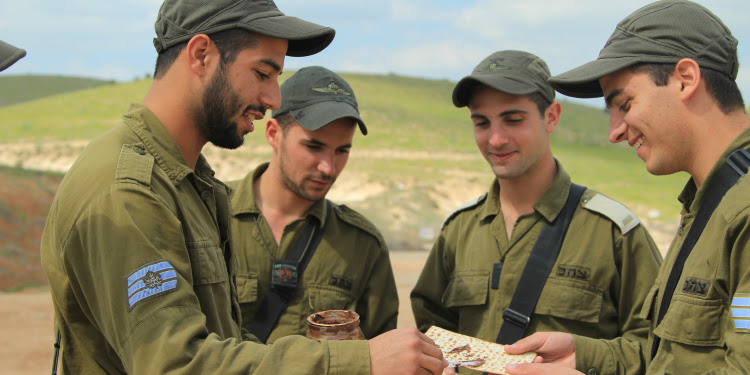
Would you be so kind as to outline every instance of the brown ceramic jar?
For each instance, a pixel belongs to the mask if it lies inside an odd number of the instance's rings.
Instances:
[[[360,318],[356,312],[349,310],[329,310],[315,313],[309,316],[307,320],[308,326],[306,337],[315,340],[321,339],[332,340],[364,340],[365,338],[359,326]]]

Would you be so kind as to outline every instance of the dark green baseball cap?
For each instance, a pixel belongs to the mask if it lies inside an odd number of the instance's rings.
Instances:
[[[555,92],[546,81],[551,75],[548,67],[544,60],[533,54],[527,52],[510,50],[496,52],[487,57],[475,67],[471,75],[465,77],[458,82],[453,91],[452,99],[455,107],[463,107],[468,105],[474,90],[479,84],[483,84],[503,93],[514,96],[521,96],[539,93],[550,102],[554,101]]]
[[[22,58],[26,55],[26,51],[4,42],[0,40],[0,71],[2,71],[9,67]]]
[[[574,69],[551,78],[548,83],[560,93],[573,97],[591,98],[604,96],[598,79],[627,67],[642,63],[675,63],[684,58],[690,58],[696,61],[699,66],[721,72],[736,79],[739,68],[737,49],[738,42],[720,19],[704,7],[693,2],[681,0],[663,0],[644,6],[621,21],[601,51],[597,59]]]
[[[357,101],[354,92],[349,84],[341,77],[328,69],[318,66],[311,66],[300,69],[283,83],[280,89],[282,100],[280,108],[272,112],[272,117],[288,112],[304,128],[314,131],[340,118],[348,117],[356,121],[363,135],[367,135],[367,129],[359,113]]]
[[[307,56],[320,52],[330,44],[334,38],[336,32],[331,28],[323,26],[294,17],[286,16],[278,9],[273,1],[259,0],[165,0],[161,7],[155,24],[156,38],[154,38],[154,46],[159,53],[174,45],[188,40],[197,34],[210,34],[236,28],[240,28],[263,35],[289,40],[287,56]]]

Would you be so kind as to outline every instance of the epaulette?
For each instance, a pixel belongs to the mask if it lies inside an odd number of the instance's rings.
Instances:
[[[466,203],[459,207],[447,216],[443,222],[441,226],[441,230],[443,230],[450,220],[451,220],[460,213],[468,209],[476,207],[484,202],[488,194],[484,193],[478,197]]]
[[[151,180],[154,162],[154,157],[146,151],[145,146],[141,143],[136,144],[126,144],[122,146],[119,156],[115,176],[116,183],[125,182],[134,182],[149,187],[151,186]]]
[[[333,211],[339,218],[347,223],[360,229],[372,235],[377,239],[381,246],[386,246],[385,240],[377,227],[364,216],[345,205],[337,205],[329,201],[329,204],[333,205]]]
[[[640,224],[640,221],[636,215],[626,207],[620,203],[606,196],[596,192],[596,194],[588,199],[588,194],[583,197],[583,207],[591,211],[593,211],[603,215],[608,218],[619,227],[623,235],[625,234]]]

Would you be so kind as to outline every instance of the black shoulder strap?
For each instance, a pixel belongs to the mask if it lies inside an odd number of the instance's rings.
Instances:
[[[549,225],[545,225],[531,252],[509,306],[503,313],[503,323],[495,342],[502,344],[511,344],[522,338],[543,288],[555,262],[573,215],[586,188],[575,184],[571,184],[569,194],[563,209]]]
[[[743,149],[738,149],[729,155],[725,163],[707,188],[702,202],[697,212],[694,220],[672,268],[663,292],[656,324],[657,327],[663,319],[670,305],[674,292],[683,270],[685,262],[703,231],[708,221],[726,193],[740,178],[746,174],[750,165],[750,151]],[[656,355],[661,339],[655,334],[651,349],[651,360]]]
[[[253,322],[249,328],[250,333],[257,337],[261,342],[265,343],[276,324],[280,315],[285,309],[289,301],[295,294],[297,288],[292,288],[288,291],[284,291],[272,288],[256,314]],[[300,259],[298,266],[297,280],[300,280],[304,271],[320,242],[330,219],[332,203],[326,199],[326,218],[321,230],[315,231],[315,225],[309,222],[302,234],[299,237],[292,252],[288,256],[287,260],[295,260]]]

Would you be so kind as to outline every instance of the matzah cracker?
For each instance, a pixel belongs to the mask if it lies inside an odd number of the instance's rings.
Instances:
[[[475,367],[466,367],[474,370],[487,372],[497,374],[506,374],[505,370],[505,366],[509,364],[532,363],[536,356],[536,352],[530,352],[518,355],[511,355],[506,353],[503,345],[478,339],[476,338],[453,332],[433,325],[426,333],[440,348],[445,359],[449,361],[464,361],[480,359],[484,360],[484,363]]]

